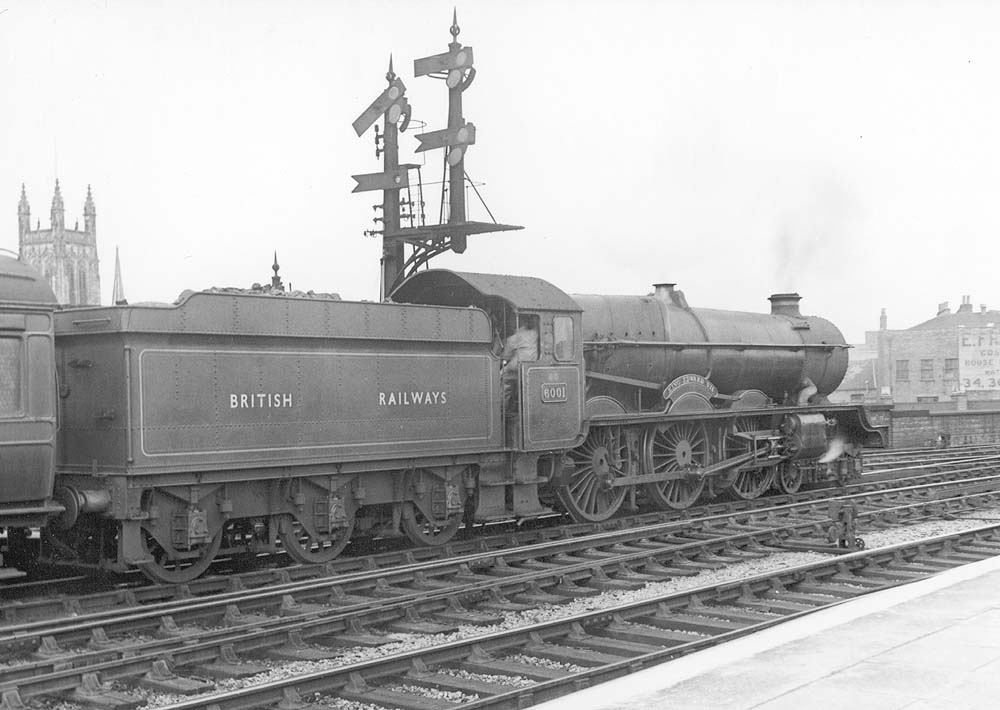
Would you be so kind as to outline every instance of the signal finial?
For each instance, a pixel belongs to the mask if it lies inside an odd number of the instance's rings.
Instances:
[[[396,77],[393,67],[393,59],[392,54],[390,54],[388,70],[386,74],[386,80],[391,83]]]
[[[457,8],[453,8],[453,22],[451,27],[450,32],[453,38],[453,41],[457,42],[457,38],[460,32],[460,28],[457,22]]]

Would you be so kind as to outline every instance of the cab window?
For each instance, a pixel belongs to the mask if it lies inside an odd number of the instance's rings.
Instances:
[[[573,318],[565,316],[556,316],[553,320],[554,342],[554,356],[557,361],[570,361],[574,359],[574,339]]]

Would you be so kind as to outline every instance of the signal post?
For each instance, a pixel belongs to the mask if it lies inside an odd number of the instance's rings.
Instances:
[[[475,125],[464,120],[461,96],[475,78],[472,47],[463,47],[458,41],[457,15],[454,15],[448,52],[414,60],[414,77],[428,76],[444,80],[449,91],[448,128],[419,134],[417,152],[445,149],[442,209],[447,205],[447,219],[438,224],[426,225],[423,213],[423,200],[403,200],[401,190],[410,187],[409,172],[418,170],[418,195],[422,196],[423,188],[419,164],[399,164],[398,142],[400,133],[408,128],[412,111],[405,96],[406,85],[394,74],[391,58],[386,79],[390,84],[352,124],[359,137],[382,116],[384,125],[383,132],[375,131],[376,157],[383,156],[383,172],[351,176],[358,182],[353,192],[383,190],[380,219],[383,228],[366,231],[366,235],[382,235],[383,251],[381,262],[380,299],[386,300],[401,281],[414,273],[434,256],[449,250],[460,254],[466,252],[468,235],[521,229],[523,227],[492,222],[467,221],[466,216],[465,185],[465,155],[476,139]],[[404,248],[407,243],[413,248],[407,259]],[[405,218],[411,225],[404,228],[400,221]],[[401,211],[401,205],[409,208],[405,216]]]

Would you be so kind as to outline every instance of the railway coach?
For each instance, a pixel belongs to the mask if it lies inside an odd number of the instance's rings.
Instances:
[[[53,357],[53,312],[56,306],[56,297],[46,281],[38,273],[11,256],[0,254],[0,528],[6,528],[9,543],[24,538],[26,529],[44,526],[49,518],[61,510],[52,500],[56,438],[56,388]],[[13,572],[0,566],[0,579]]]

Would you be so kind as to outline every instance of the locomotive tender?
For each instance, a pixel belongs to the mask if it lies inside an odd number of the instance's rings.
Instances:
[[[791,493],[804,482],[859,474],[861,446],[884,446],[884,431],[869,425],[860,405],[830,405],[825,399],[845,375],[847,346],[838,330],[824,319],[800,316],[795,295],[774,296],[770,315],[689,308],[681,292],[663,284],[650,297],[569,296],[543,279],[428,270],[409,277],[382,303],[239,293],[192,293],[175,304],[58,309],[43,279],[21,263],[0,255],[0,367],[5,374],[0,431],[0,524],[15,543],[29,526],[43,526],[43,552],[48,559],[120,571],[136,566],[159,581],[186,581],[203,573],[215,557],[281,550],[303,563],[333,560],[352,538],[403,534],[419,545],[444,544],[467,523],[534,517],[559,509],[582,521],[602,521],[625,507],[685,508],[705,492],[753,498],[772,487]],[[516,391],[506,398],[500,372],[503,339],[521,322],[530,322],[539,338],[538,360],[520,363]]]

